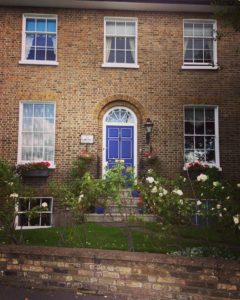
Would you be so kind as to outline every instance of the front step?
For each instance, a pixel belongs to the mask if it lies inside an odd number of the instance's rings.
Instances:
[[[99,223],[113,223],[118,222],[123,223],[121,222],[126,222],[128,217],[129,218],[134,217],[134,220],[136,217],[136,221],[152,222],[156,221],[156,216],[147,214],[132,214],[134,215],[129,214],[111,213],[112,214],[106,213],[104,214],[85,214],[86,222]]]

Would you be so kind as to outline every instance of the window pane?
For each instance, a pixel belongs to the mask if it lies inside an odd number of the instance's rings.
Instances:
[[[204,162],[205,160],[205,152],[201,150],[195,150],[194,154],[195,160],[200,160],[198,161]]]
[[[196,136],[195,139],[195,148],[200,149],[204,149],[204,137],[202,136]]]
[[[46,119],[45,117],[44,122],[44,131],[47,132],[54,132],[54,119]]]
[[[204,134],[204,122],[195,122],[195,134]]]
[[[207,37],[212,37],[213,35],[213,24],[204,24],[204,36]]]
[[[114,37],[110,37],[109,39],[109,36],[106,40],[106,49],[108,50],[117,48],[115,46],[115,38]]]
[[[45,32],[46,30],[46,19],[37,19],[37,31],[40,32]]]
[[[185,50],[184,61],[187,62],[192,62],[193,60],[193,51],[191,50],[187,50],[186,52]]]
[[[29,206],[29,200],[27,199],[20,199],[18,205],[18,211],[21,212],[28,210]]]
[[[32,146],[32,133],[23,133],[22,136],[22,145],[25,146]]]
[[[47,210],[50,211],[52,210],[52,199],[50,198],[42,198],[41,201],[42,199],[41,203],[42,203],[46,202],[48,206],[47,205]]]
[[[124,63],[125,61],[125,51],[116,51],[116,62],[119,63]]]
[[[55,49],[56,40],[56,36],[54,35],[47,35],[47,46]]]
[[[124,36],[125,34],[125,22],[117,22],[116,25],[116,35],[120,36],[118,35],[120,35]]]
[[[35,31],[35,19],[27,18],[26,21],[26,31]]]
[[[186,136],[185,139],[185,149],[194,149],[194,137],[188,136]]]
[[[109,55],[108,58],[107,62],[111,63],[109,62],[115,62],[115,51],[113,50],[111,50]]]
[[[213,56],[213,52],[211,51],[206,51],[205,49],[204,54],[204,62],[212,62]]]
[[[194,151],[185,151],[185,161],[187,162],[191,162],[195,161]]]
[[[207,50],[212,50],[213,48],[213,40],[211,39],[204,39],[204,49]]]
[[[42,213],[41,216],[41,226],[50,226],[51,224],[51,214],[47,213]]]
[[[32,120],[34,119],[31,118],[23,118],[22,130],[25,131],[32,131],[33,129],[33,124]]]
[[[126,49],[133,50],[135,50],[135,38],[126,38]]]
[[[44,155],[44,159],[42,160],[47,161],[53,161],[54,156],[53,149],[52,147],[45,147]]]
[[[38,161],[43,160],[43,148],[41,147],[33,147],[33,161]]]
[[[193,24],[187,23],[185,23],[184,26],[184,35],[187,36],[193,36]]]
[[[55,49],[48,49],[46,53],[46,59],[49,61],[55,61],[56,60],[56,56],[54,50]]]
[[[203,48],[203,39],[194,39],[194,49],[198,49],[202,50]]]
[[[115,35],[115,22],[106,22],[106,33],[110,35]]]
[[[38,146],[43,146],[43,134],[41,133],[34,133],[33,144],[33,146],[37,146],[40,147]]]
[[[203,36],[203,24],[194,24],[194,36]]]
[[[50,32],[56,32],[56,20],[47,20],[47,31]]]
[[[126,35],[131,35],[135,36],[135,22],[127,22],[126,25]]]
[[[204,121],[204,108],[196,108],[195,111],[195,120],[198,121]]]
[[[33,130],[37,132],[42,132],[43,130],[43,118],[34,118],[34,123]]]
[[[215,123],[213,122],[206,122],[206,134],[215,134]]]
[[[44,115],[44,104],[35,104],[34,107],[34,117],[43,117]]]
[[[44,34],[38,34],[36,37],[36,46],[46,46],[46,35]]]
[[[193,121],[194,119],[194,112],[193,108],[185,108],[185,121]]]
[[[28,226],[28,218],[26,214],[19,214],[18,217],[18,226]]]
[[[34,208],[35,207],[39,207],[40,205],[40,198],[31,198],[30,201],[30,209]]]
[[[194,123],[192,122],[185,122],[185,134],[194,134]]]
[[[44,137],[44,146],[54,146],[54,135],[52,134],[45,134]]]
[[[33,115],[33,104],[23,104],[23,117],[32,117]]]
[[[189,50],[193,49],[193,39],[191,38],[185,38],[184,41],[184,49]]]
[[[119,37],[117,37],[116,40],[116,49],[125,49],[125,38]]]
[[[216,162],[215,157],[215,151],[209,150],[206,152],[206,161],[210,163],[215,163]]]
[[[205,138],[206,142],[206,149],[215,149],[215,137],[213,136],[209,137],[207,137]]]
[[[30,226],[40,226],[40,215],[36,215],[38,216],[35,216],[29,219]]]
[[[45,60],[46,56],[46,52],[45,48],[39,48],[37,49],[36,50],[36,60]]]
[[[134,63],[135,61],[135,52],[129,51],[127,51],[126,54],[126,63]]]
[[[212,108],[206,108],[205,111],[206,121],[214,121],[215,119],[214,113],[214,109]]]
[[[22,147],[22,160],[25,161],[31,161],[32,159],[32,148],[30,147]]]
[[[195,50],[194,53],[194,60],[197,62],[203,62],[203,51],[199,50]]]
[[[54,118],[54,105],[52,104],[45,104],[45,117],[50,118]]]

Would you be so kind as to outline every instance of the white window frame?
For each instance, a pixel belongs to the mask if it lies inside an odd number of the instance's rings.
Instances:
[[[19,200],[24,199],[29,199],[30,202],[32,198],[33,199],[41,199],[42,203],[44,202],[44,199],[51,199],[51,210],[39,212],[39,214],[43,214],[46,213],[50,214],[50,224],[52,225],[43,226],[45,225],[34,226],[30,225],[26,226],[20,226],[18,225],[19,219],[19,214],[24,214],[24,211],[20,212],[19,211],[19,207],[18,203],[16,203],[15,208],[16,215],[15,220],[15,227],[17,230],[22,229],[32,229],[47,228],[51,228],[53,223],[53,197],[30,197],[28,198],[20,197]]]
[[[103,62],[102,67],[119,68],[131,68],[135,69],[139,68],[138,61],[138,19],[134,17],[105,17],[104,20],[104,45]],[[127,22],[125,21],[135,22],[135,46],[135,63],[108,63],[106,60],[106,23],[109,21],[120,21]]]
[[[35,161],[28,161],[22,160],[22,134],[23,116],[23,105],[26,104],[53,104],[54,106],[54,131],[53,133],[56,139],[56,103],[52,101],[35,101],[31,100],[27,101],[28,100],[24,101],[20,101],[19,106],[19,123],[18,142],[18,150],[17,163],[20,164],[25,164],[30,163]],[[54,138],[54,150],[53,161],[48,161],[50,164],[50,168],[53,169],[56,167],[55,164],[55,159],[56,143]]]
[[[40,65],[51,65],[56,66],[60,63],[57,62],[57,51],[58,31],[58,20],[57,15],[53,14],[23,14],[22,25],[22,46],[21,59],[19,62],[19,64],[23,64]],[[26,19],[28,18],[32,18],[39,19],[43,18],[54,19],[56,20],[56,59],[55,61],[43,60],[30,60],[26,59],[25,55],[26,43],[26,30],[25,32],[26,26]]]
[[[183,66],[180,68],[185,69],[196,69],[211,70],[215,70],[219,68],[218,64],[217,63],[217,21],[213,19],[184,19],[183,22]],[[209,24],[213,24],[213,64],[205,63],[195,63],[185,62],[184,59],[185,54],[184,51],[184,40],[185,36],[184,31],[184,25],[187,23],[193,24],[196,23]]]
[[[215,167],[219,169],[219,171],[222,171],[222,168],[220,166],[220,157],[219,138],[219,107],[215,105],[211,105],[195,104],[189,104],[183,106],[183,130],[184,136],[183,141],[184,165],[183,169],[185,170],[187,169],[185,161],[185,108],[202,108],[200,107],[209,108],[214,108],[215,128],[215,156],[216,160],[215,164],[211,164],[207,162],[204,162],[204,164],[206,164],[210,167]],[[195,133],[193,136],[195,137]]]

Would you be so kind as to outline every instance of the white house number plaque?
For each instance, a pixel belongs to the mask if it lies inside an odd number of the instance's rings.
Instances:
[[[91,135],[82,134],[81,137],[81,144],[93,144],[94,142],[94,137],[95,136]]]

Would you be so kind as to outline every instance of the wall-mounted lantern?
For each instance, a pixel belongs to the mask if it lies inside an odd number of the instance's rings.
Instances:
[[[150,139],[154,124],[153,123],[150,119],[149,117],[146,121],[146,123],[144,125],[146,132],[146,144],[150,144]]]

